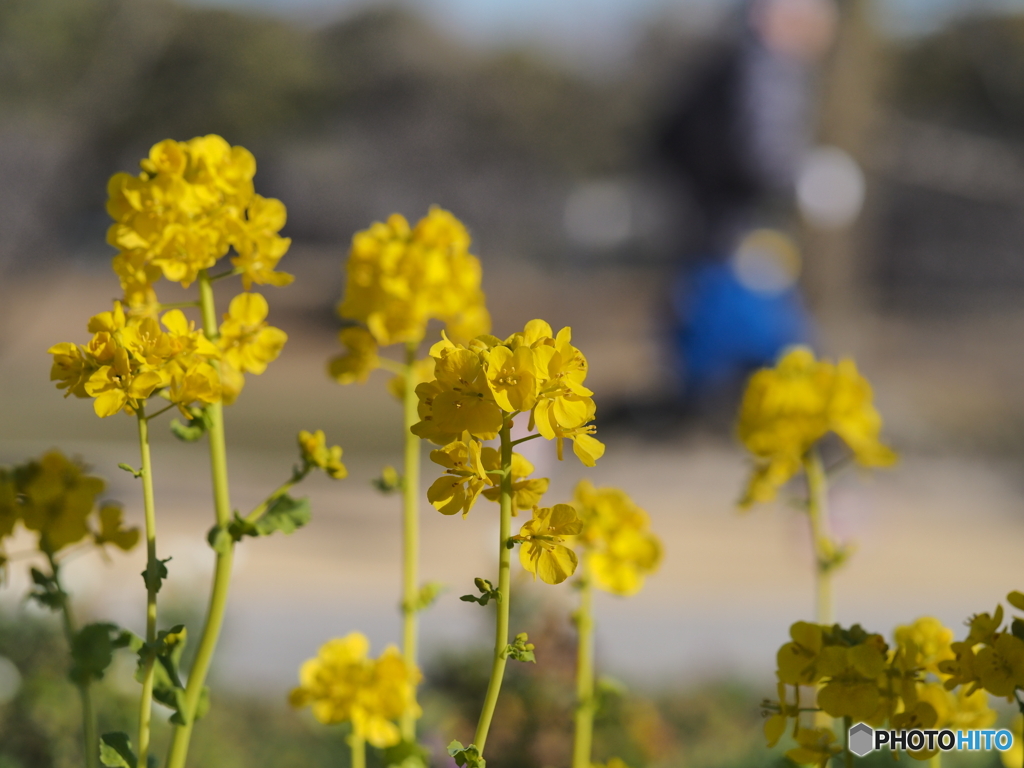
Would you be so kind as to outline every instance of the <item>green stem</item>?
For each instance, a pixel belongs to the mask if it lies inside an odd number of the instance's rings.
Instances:
[[[419,504],[420,439],[411,432],[411,428],[418,420],[418,398],[415,392],[415,372],[417,345],[410,341],[406,347],[405,384],[403,402],[403,423],[405,442],[403,504],[403,584],[402,595],[403,633],[403,658],[410,669],[417,666],[418,621],[417,616],[418,590]],[[406,712],[401,716],[400,724],[403,740],[414,743],[416,736],[416,718],[412,712]]]
[[[503,473],[500,486],[500,513],[498,590],[500,595],[496,608],[497,612],[494,653],[491,674],[483,706],[473,742],[483,757],[485,744],[502,683],[507,657],[510,593],[511,550],[506,545],[511,536],[512,498],[512,480],[511,467],[512,461],[511,418],[506,415],[500,433],[501,466]]]
[[[348,738],[351,751],[351,768],[366,768],[366,753],[365,738],[354,729]]]
[[[92,702],[91,691],[91,681],[87,680],[74,683],[79,691],[81,703],[83,723],[83,735],[86,763],[87,768],[99,768],[99,747],[98,734]],[[74,640],[76,633],[75,625],[68,599],[59,578],[59,567],[53,556],[48,554],[52,576],[62,596],[61,603],[62,622],[65,635],[68,644],[69,652],[73,652]]]
[[[278,499],[288,493],[292,487],[304,479],[311,469],[308,465],[300,469],[294,471],[293,476],[274,491],[245,517],[245,520],[250,523],[254,523],[260,519],[270,506]]]
[[[160,564],[157,558],[156,543],[156,521],[152,466],[148,430],[148,420],[145,413],[144,405],[140,404],[137,412],[138,430],[141,458],[140,476],[142,481],[145,518],[145,530],[147,546],[147,568],[146,573],[147,597],[146,620],[146,642],[151,645],[156,640],[157,626],[157,607],[158,571]],[[143,668],[142,693],[140,699],[137,749],[139,765],[146,766],[150,744],[150,739],[155,659],[152,654],[152,645],[148,646]]]
[[[929,759],[929,768],[941,768],[941,761],[942,753],[943,752],[939,751]]]
[[[576,622],[578,634],[577,668],[576,673],[577,695],[572,767],[577,768],[590,768],[592,748],[593,722],[595,710],[594,687],[594,629],[592,603],[593,594],[587,558],[585,552],[581,562],[580,605],[576,615]]]
[[[233,560],[233,543],[217,553],[211,596],[195,659],[188,676],[183,714],[186,723],[175,728],[166,768],[184,768],[194,721],[194,716],[205,682],[223,623],[226,607]],[[208,432],[216,524],[224,529],[231,521],[231,508],[227,469],[226,446],[222,403],[208,405],[207,412],[210,424]],[[214,342],[219,336],[211,279],[204,270],[199,273],[199,290],[204,330],[207,337]]]
[[[834,611],[831,580],[832,560],[834,553],[829,529],[828,512],[828,480],[818,451],[813,448],[803,457],[803,462],[808,491],[808,513],[815,556],[816,594],[816,623],[823,625],[832,625],[834,621]]]

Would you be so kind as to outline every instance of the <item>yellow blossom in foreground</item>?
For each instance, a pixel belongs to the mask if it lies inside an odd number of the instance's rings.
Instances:
[[[302,429],[298,436],[298,442],[303,460],[307,465],[317,467],[323,470],[333,479],[342,479],[348,476],[347,469],[341,460],[344,451],[338,445],[327,447],[325,434],[323,430],[318,430],[314,433]]]
[[[261,374],[266,370],[267,365],[278,357],[288,338],[286,332],[265,323],[270,308],[265,298],[259,293],[243,293],[233,298],[220,326],[220,336],[218,342],[222,356],[221,372],[225,382],[224,401],[229,404],[235,400],[244,383],[244,373]]]
[[[548,584],[560,584],[574,573],[578,562],[576,554],[563,543],[567,537],[575,536],[581,531],[582,525],[573,507],[563,504],[557,504],[551,508],[534,508],[532,519],[523,525],[519,534],[511,539],[521,542],[520,561],[525,570],[532,573]]]
[[[290,703],[295,707],[310,706],[317,720],[325,724],[350,722],[355,733],[375,747],[384,748],[397,744],[401,739],[400,733],[393,721],[408,713],[420,714],[415,699],[415,688],[420,676],[417,670],[408,666],[396,648],[389,646],[378,659],[368,659],[369,641],[360,633],[352,633],[343,638],[330,640],[321,647],[317,657],[306,661],[299,670],[300,685],[290,693]]]
[[[435,379],[417,386],[419,421],[412,429],[413,433],[440,445],[447,445],[465,435],[483,441],[493,439],[501,428],[505,414],[529,411],[529,426],[547,439],[556,441],[558,456],[562,459],[562,441],[572,440],[574,453],[587,466],[592,466],[604,451],[604,446],[592,436],[596,428],[592,423],[596,410],[591,391],[583,385],[588,368],[586,358],[571,343],[571,330],[565,327],[555,336],[549,324],[541,320],[532,320],[521,331],[503,340],[487,335],[479,336],[467,345],[456,344],[446,337],[431,348],[431,356],[435,361]]]
[[[649,518],[646,512],[638,507],[625,492],[614,488],[597,489],[585,479],[577,485],[573,502],[583,524],[579,540],[583,546],[591,574],[596,584],[607,591],[624,596],[634,594],[642,588],[646,576],[656,570],[661,560],[661,545],[659,539],[649,531]]]
[[[208,403],[217,402],[221,396],[220,378],[209,362],[220,356],[220,352],[178,309],[167,312],[159,320],[146,316],[126,315],[120,302],[115,302],[113,311],[100,313],[89,320],[88,329],[94,337],[84,346],[67,343],[56,344],[48,350],[53,357],[50,378],[68,396],[93,397],[95,413],[102,418],[124,411],[134,413],[143,402],[159,390],[163,390],[170,401],[182,409],[194,402]]]
[[[786,756],[795,763],[799,765],[813,765],[822,768],[826,768],[833,757],[841,752],[842,748],[836,741],[835,733],[829,728],[802,728],[797,731],[796,738],[799,746],[786,752]]]
[[[859,373],[852,360],[842,360],[836,364],[816,358],[810,349],[799,347],[785,353],[774,368],[762,368],[750,378],[741,405],[737,429],[739,438],[754,459],[754,468],[741,502],[742,507],[774,499],[777,490],[799,471],[804,455],[829,432],[837,434],[851,450],[856,461],[863,466],[888,466],[895,462],[896,454],[880,441],[882,419],[873,405],[871,386]]]
[[[273,271],[291,242],[277,234],[285,222],[285,207],[278,201],[256,196],[252,180],[257,168],[253,156],[242,147],[232,147],[220,136],[210,135],[183,142],[165,140],[153,146],[148,157],[140,163],[142,171],[137,177],[124,173],[115,174],[108,183],[107,211],[114,221],[108,231],[107,241],[119,250],[112,264],[121,281],[129,307],[144,308],[156,303],[152,284],[161,276],[186,286],[197,279],[199,271],[213,267],[233,246],[238,255],[232,263],[240,271],[246,290],[254,283],[280,285],[291,282],[291,276]]]

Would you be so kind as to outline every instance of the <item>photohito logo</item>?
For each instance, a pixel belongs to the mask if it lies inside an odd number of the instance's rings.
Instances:
[[[994,730],[934,730],[930,729],[894,730],[876,730],[863,723],[858,723],[850,728],[848,734],[850,751],[855,755],[862,757],[883,747],[913,751],[937,749],[941,751],[976,751],[996,749],[1000,751],[1009,750],[1013,744],[1013,735],[1008,729]]]

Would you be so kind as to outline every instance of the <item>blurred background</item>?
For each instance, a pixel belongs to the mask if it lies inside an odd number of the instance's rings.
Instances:
[[[836,579],[837,618],[883,633],[928,613],[954,628],[1016,587],[1024,447],[1024,257],[1024,2],[968,0],[519,0],[425,0],[403,4],[317,0],[2,0],[0,21],[0,463],[13,464],[57,446],[86,460],[141,525],[139,488],[116,464],[137,460],[134,428],[124,417],[98,421],[87,401],[64,401],[48,381],[50,344],[86,340],[85,322],[119,295],[105,239],[105,180],[116,171],[133,171],[155,141],[216,133],[255,152],[257,191],[286,203],[293,246],[280,268],[297,275],[292,287],[267,290],[272,322],[290,334],[284,353],[227,412],[234,503],[249,509],[290,473],[297,430],[321,428],[345,449],[348,480],[308,482],[315,517],[306,530],[241,546],[225,634],[215,665],[215,714],[197,729],[196,766],[344,765],[342,736],[284,707],[299,665],[330,637],[364,630],[377,650],[398,638],[399,503],[369,485],[383,465],[400,463],[400,411],[379,380],[343,388],[326,378],[325,361],[338,352],[335,311],[351,234],[397,210],[415,221],[434,203],[453,211],[471,230],[498,336],[536,316],[573,328],[574,342],[588,355],[606,456],[590,471],[532,441],[526,454],[553,483],[547,502],[567,500],[579,478],[624,487],[649,513],[666,549],[663,566],[636,598],[598,600],[598,658],[610,681],[594,757],[622,756],[631,766],[754,766],[783,761],[762,746],[759,700],[774,693],[774,658],[791,622],[812,616],[812,563],[805,520],[785,502],[741,515],[734,507],[748,468],[731,430],[745,376],[793,342],[809,342],[826,356],[854,356],[871,383],[901,465],[869,476],[847,473],[832,489],[834,528],[857,552]],[[497,510],[482,500],[465,522],[424,510],[423,576],[449,585],[422,623],[431,740],[468,739],[485,681],[490,612],[457,599],[490,572]],[[26,566],[16,562],[0,594],[0,767],[39,768],[80,765],[71,687],[50,649],[60,647],[55,620],[25,604]],[[512,670],[492,739],[496,766],[554,766],[568,763],[573,634],[568,618],[574,592],[519,580],[515,624],[538,643],[538,665]],[[158,428],[154,451],[161,555],[172,556],[161,624],[183,619],[197,630],[214,558],[203,537],[212,523],[205,451]],[[80,614],[142,630],[144,553],[78,558],[67,571]],[[129,729],[132,662],[125,657],[108,677],[103,730]]]

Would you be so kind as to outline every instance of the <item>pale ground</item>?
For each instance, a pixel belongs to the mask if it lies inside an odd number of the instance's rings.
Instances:
[[[833,490],[834,528],[840,538],[857,542],[857,552],[835,581],[839,620],[885,632],[922,614],[935,614],[960,632],[964,617],[991,608],[1011,589],[1021,589],[1018,546],[1024,537],[1020,462],[966,449],[979,445],[1019,445],[1021,358],[1012,341],[1019,323],[1003,317],[924,328],[891,322],[863,326],[846,341],[872,379],[904,462],[895,470],[864,477],[848,472]],[[335,484],[320,476],[306,483],[315,513],[311,525],[293,535],[246,542],[240,547],[219,671],[223,680],[281,695],[293,682],[297,665],[329,637],[359,629],[369,633],[376,649],[397,638],[399,499],[380,497],[368,483],[385,463],[398,463],[399,409],[383,391],[384,374],[367,385],[340,388],[323,375],[324,360],[337,352],[328,305],[340,289],[341,274],[331,262],[297,259],[295,288],[267,290],[272,318],[293,336],[283,355],[263,377],[250,377],[241,401],[229,410],[228,432],[234,504],[246,511],[289,474],[296,430],[321,427],[344,447],[351,477]],[[526,445],[540,472],[553,477],[548,502],[565,500],[579,478],[625,487],[648,512],[665,546],[664,566],[634,599],[599,599],[599,654],[607,671],[658,684],[720,676],[751,676],[768,684],[775,652],[792,620],[809,619],[813,602],[808,534],[801,514],[781,504],[740,515],[733,507],[746,471],[742,454],[726,437],[694,432],[673,440],[646,444],[617,432],[609,436],[607,455],[590,471],[570,457],[560,465],[540,440]],[[14,463],[55,445],[79,455],[110,481],[109,495],[126,503],[130,522],[142,522],[138,482],[115,467],[120,460],[137,465],[134,422],[125,416],[99,421],[86,401],[64,401],[48,382],[48,346],[62,340],[86,341],[85,322],[117,292],[110,272],[79,270],[7,286],[0,313],[0,463]],[[500,335],[536,315],[574,325],[578,345],[589,355],[599,407],[602,394],[640,391],[657,370],[658,356],[647,305],[652,276],[641,273],[544,274],[491,268],[486,282]],[[489,611],[459,601],[476,576],[493,576],[497,506],[481,500],[466,521],[423,510],[423,577],[451,585],[422,624],[425,652],[486,642]],[[171,556],[169,584],[160,596],[169,606],[204,602],[213,556],[203,539],[212,522],[204,445],[178,444],[160,425],[154,429],[160,557]],[[143,551],[112,555],[108,564],[91,554],[68,566],[69,580],[83,613],[141,629]],[[515,588],[568,609],[573,591],[523,580]],[[16,563],[0,597],[9,606],[19,602],[28,584],[23,564]],[[28,543],[24,536],[8,548],[13,553]]]

